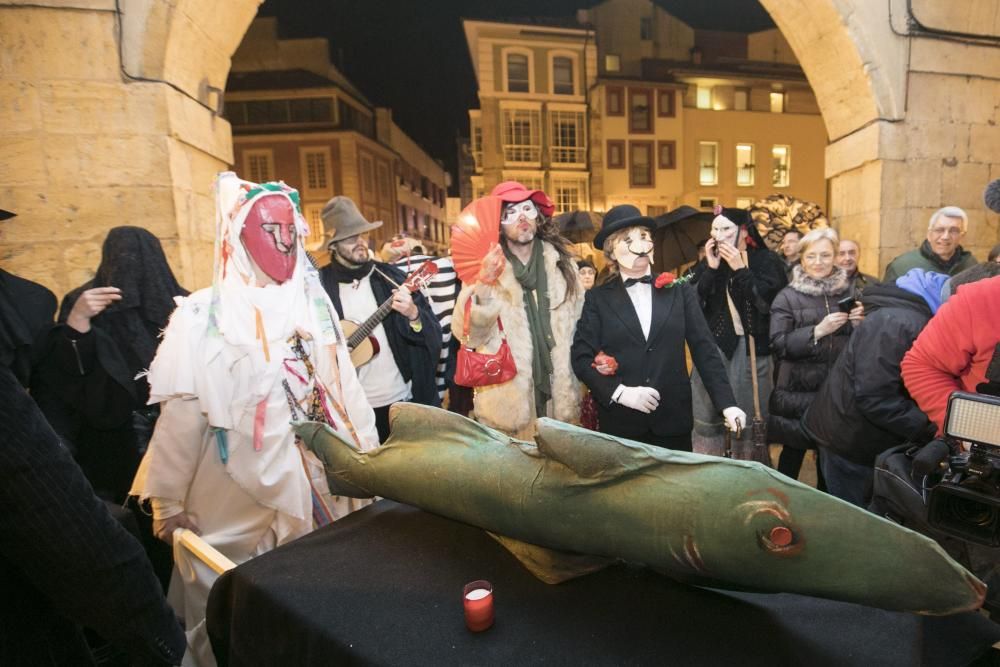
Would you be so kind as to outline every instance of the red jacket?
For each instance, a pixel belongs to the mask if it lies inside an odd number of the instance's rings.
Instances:
[[[985,374],[997,344],[1000,340],[1000,276],[962,286],[940,309],[923,330],[903,359],[901,366],[902,377],[907,390],[918,405],[938,427],[940,433],[943,426],[949,394],[956,390],[975,392],[977,384],[985,381]]]

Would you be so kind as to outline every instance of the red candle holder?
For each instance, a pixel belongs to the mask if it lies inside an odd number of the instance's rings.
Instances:
[[[465,622],[469,630],[473,632],[483,632],[492,626],[494,621],[493,592],[492,584],[488,581],[482,580],[476,580],[465,585],[463,591],[463,602]]]

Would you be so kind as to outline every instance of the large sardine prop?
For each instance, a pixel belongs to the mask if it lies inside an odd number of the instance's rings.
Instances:
[[[300,423],[295,430],[323,462],[333,492],[357,497],[384,496],[520,541],[550,549],[643,563],[681,581],[720,588],[803,594],[902,611],[941,615],[976,609],[983,603],[986,587],[930,539],[782,475],[757,463],[672,451],[610,436],[548,419],[538,419],[536,443],[520,441],[450,412],[401,402],[393,407],[391,437],[379,448],[362,454],[325,425]]]

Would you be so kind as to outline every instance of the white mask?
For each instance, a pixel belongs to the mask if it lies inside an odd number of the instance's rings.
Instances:
[[[739,227],[729,219],[722,215],[718,215],[713,220],[711,228],[711,237],[720,243],[725,243],[734,247],[738,244]]]
[[[505,225],[516,224],[522,215],[529,221],[535,221],[538,216],[538,210],[535,205],[530,199],[522,202],[507,204],[504,208],[501,219],[501,223]]]
[[[618,264],[628,269],[632,269],[639,257],[646,256],[651,264],[653,260],[653,242],[651,232],[647,227],[633,227],[628,229],[627,233],[617,241],[613,248],[613,256]]]

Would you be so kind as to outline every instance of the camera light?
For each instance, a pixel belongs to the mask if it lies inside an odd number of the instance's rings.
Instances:
[[[1000,446],[1000,398],[985,395],[962,392],[955,392],[950,396],[944,432],[946,436],[959,440],[991,446]]]

